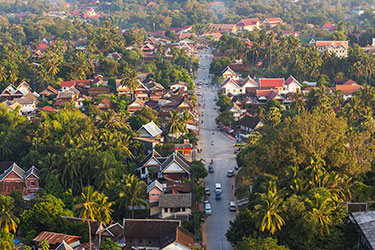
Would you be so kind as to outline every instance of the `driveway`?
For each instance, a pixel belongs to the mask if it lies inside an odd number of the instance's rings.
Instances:
[[[229,202],[234,200],[232,190],[233,178],[227,177],[227,171],[235,166],[234,142],[217,129],[215,119],[219,114],[214,108],[216,107],[214,99],[217,95],[217,88],[214,88],[211,84],[207,85],[209,66],[212,59],[211,52],[202,50],[200,54],[201,56],[201,65],[198,74],[198,79],[204,83],[201,89],[197,90],[203,94],[198,99],[201,106],[201,111],[203,114],[200,132],[200,147],[203,151],[197,157],[204,158],[207,167],[212,158],[214,165],[214,173],[209,174],[205,180],[206,186],[210,188],[211,193],[209,200],[212,207],[212,214],[206,220],[205,227],[207,242],[207,249],[214,250],[228,250],[232,249],[231,245],[226,239],[225,234],[229,226],[229,221],[235,219],[236,212],[230,212],[228,208]],[[222,196],[221,200],[215,200],[215,183],[221,183],[222,187]]]

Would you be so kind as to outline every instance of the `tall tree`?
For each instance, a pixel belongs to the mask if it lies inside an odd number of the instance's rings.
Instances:
[[[102,193],[98,193],[97,198],[96,196],[97,201],[97,205],[98,207],[96,213],[96,219],[98,223],[100,228],[104,227],[105,226],[110,223],[111,219],[111,214],[113,213],[113,209],[111,209],[111,207],[113,204],[113,203],[108,201],[108,197]],[[102,228],[99,232],[99,247],[101,244],[101,237],[103,229],[102,231]]]
[[[275,182],[269,181],[267,189],[265,193],[258,193],[258,200],[257,205],[254,206],[255,210],[256,216],[258,220],[258,226],[261,232],[268,231],[270,235],[274,235],[276,231],[281,229],[281,227],[285,225],[285,221],[280,214],[281,210],[280,207],[282,200],[281,193],[277,190]]]
[[[120,201],[118,202],[124,202],[121,200],[124,200],[128,210],[129,205],[132,209],[132,218],[134,218],[135,206],[139,206],[142,205],[147,206],[148,204],[144,199],[146,185],[145,182],[141,181],[134,175],[129,174],[123,176],[123,182],[124,188],[122,192],[121,191],[119,195]]]
[[[0,193],[0,228],[1,232],[6,232],[8,233],[13,231],[14,233],[16,232],[17,224],[19,223],[19,219],[13,214],[14,210],[14,199],[8,196],[2,195]]]
[[[94,190],[92,186],[88,186],[83,189],[83,191],[78,199],[76,206],[75,204],[75,208],[79,213],[79,217],[83,219],[83,221],[87,222],[89,231],[88,233],[89,235],[89,246],[90,250],[92,250],[91,228],[91,221],[94,221],[96,218],[98,207],[97,199],[98,193]]]

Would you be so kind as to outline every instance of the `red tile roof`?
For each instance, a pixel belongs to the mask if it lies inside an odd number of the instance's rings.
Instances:
[[[277,18],[268,18],[264,20],[268,22],[271,23],[277,23],[282,22],[282,19],[279,17],[275,17]]]
[[[43,231],[38,236],[33,239],[33,241],[38,242],[40,242],[44,240],[47,240],[50,245],[54,245],[62,243],[64,241],[68,244],[74,242],[80,238],[82,237],[76,236],[75,236],[58,233]]]
[[[327,47],[333,45],[331,46],[337,47],[341,46],[341,45],[347,48],[348,46],[348,41],[317,41],[316,44],[317,47]]]
[[[276,87],[282,87],[284,83],[284,78],[260,78],[259,81],[259,86],[262,87],[271,87],[269,88]]]
[[[60,84],[61,87],[70,87],[75,86],[76,82],[73,80],[69,81],[62,81]]]
[[[255,24],[260,23],[260,20],[258,18],[253,18],[249,19],[243,19],[235,25],[240,26],[248,26],[257,25]]]

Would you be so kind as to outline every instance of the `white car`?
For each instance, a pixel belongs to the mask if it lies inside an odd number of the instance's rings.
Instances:
[[[210,203],[206,203],[205,206],[205,212],[206,216],[213,214],[212,213],[212,211]]]
[[[229,204],[229,211],[236,211],[236,205],[234,201],[230,201]]]
[[[209,195],[208,196],[210,195],[210,190],[207,186],[205,189],[205,195]]]
[[[202,93],[200,92],[197,93],[198,96],[202,96]]]

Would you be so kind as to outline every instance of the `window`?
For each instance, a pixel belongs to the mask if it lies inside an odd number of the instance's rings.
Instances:
[[[185,212],[186,209],[184,208],[182,208],[182,212]]]
[[[166,213],[168,213],[168,208],[165,208],[164,211]]]
[[[32,180],[30,183],[30,186],[34,186],[35,184],[34,180],[33,182]]]

